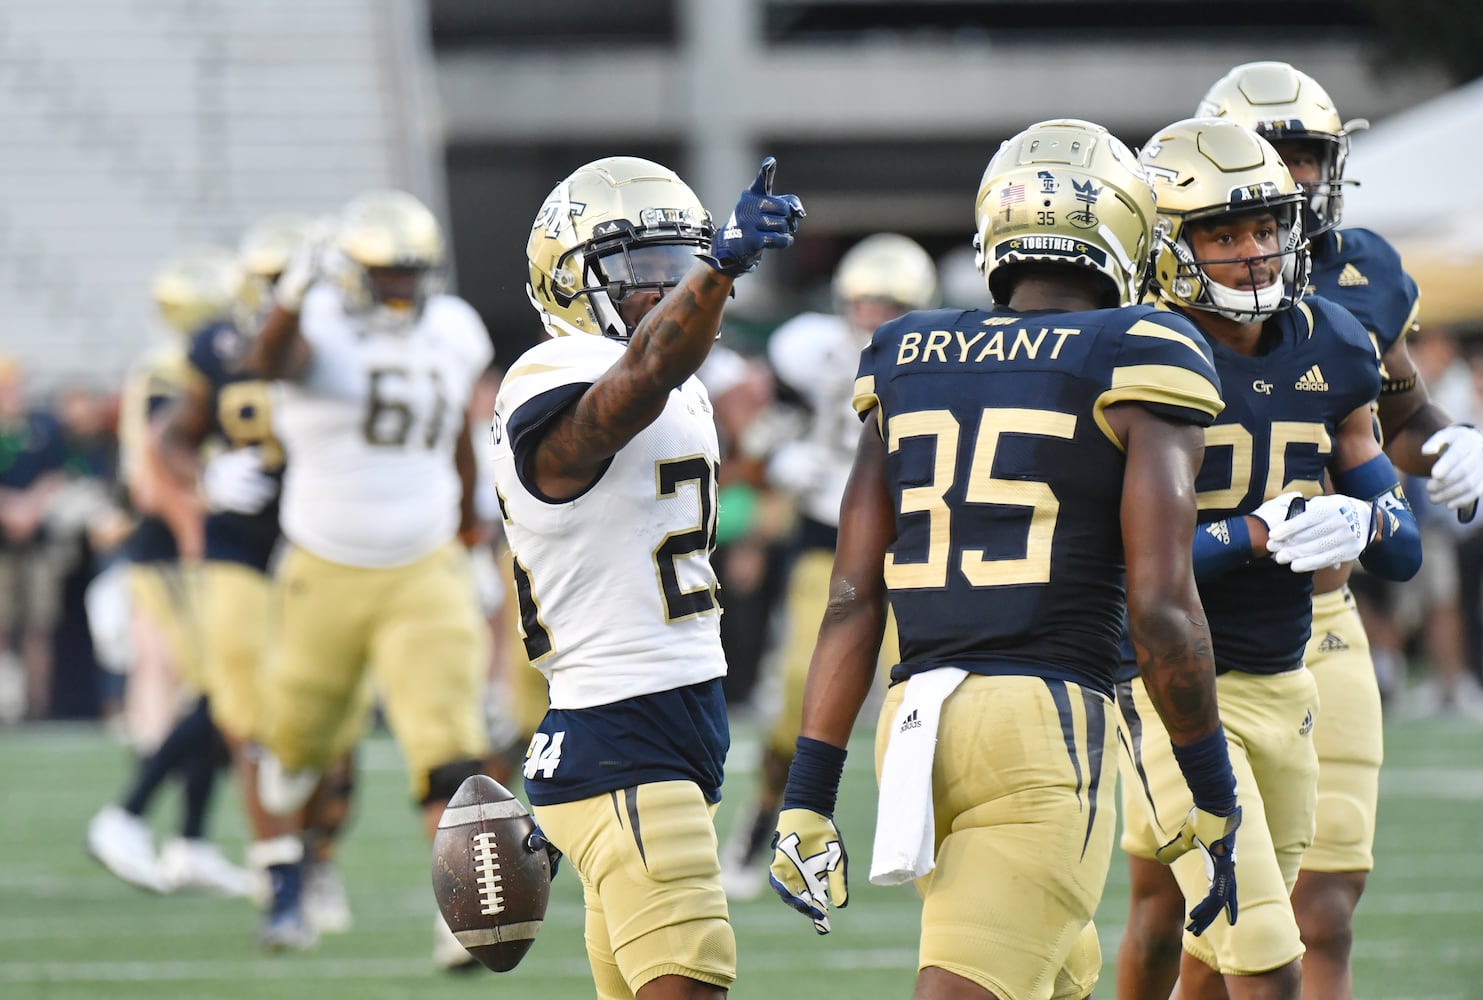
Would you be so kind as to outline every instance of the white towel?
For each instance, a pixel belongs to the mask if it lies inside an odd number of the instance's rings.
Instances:
[[[933,762],[942,704],[968,674],[962,668],[942,667],[912,676],[906,683],[905,693],[892,721],[892,735],[882,763],[876,828],[869,882],[876,885],[897,885],[925,875],[935,867],[934,852],[935,824],[932,791]]]

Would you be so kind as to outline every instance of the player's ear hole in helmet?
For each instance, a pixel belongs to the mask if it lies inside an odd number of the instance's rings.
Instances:
[[[1042,268],[1080,268],[1100,279],[1105,290],[1104,307],[1127,306],[1141,300],[1148,278],[1155,210],[1152,190],[1130,149],[1101,125],[1074,118],[1038,122],[1005,142],[990,161],[982,177],[975,204],[977,260],[995,303],[1007,304],[1015,278]]]
[[[552,336],[592,334],[626,342],[641,319],[694,264],[696,249],[708,247],[713,230],[710,218],[690,188],[671,170],[643,158],[620,156],[597,160],[582,166],[556,186],[537,212],[527,247],[530,278],[526,293]]]
[[[1224,119],[1196,118],[1179,121],[1156,133],[1144,146],[1138,159],[1155,187],[1158,215],[1155,278],[1161,297],[1182,307],[1213,313],[1239,323],[1259,322],[1302,301],[1311,263],[1301,216],[1306,198],[1269,142],[1248,128]]]

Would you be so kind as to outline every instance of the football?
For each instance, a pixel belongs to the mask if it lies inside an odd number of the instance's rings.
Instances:
[[[551,873],[546,849],[527,846],[536,823],[525,808],[507,789],[485,774],[467,777],[447,805],[433,840],[432,879],[434,892],[443,917],[461,944],[482,964],[497,973],[512,970],[530,949],[542,924],[549,900]]]

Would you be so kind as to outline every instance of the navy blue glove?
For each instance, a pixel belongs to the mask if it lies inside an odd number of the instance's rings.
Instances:
[[[757,176],[750,187],[742,192],[726,224],[713,235],[708,254],[700,254],[701,259],[721,273],[734,278],[752,270],[760,259],[764,249],[789,247],[793,243],[798,221],[806,215],[799,199],[793,195],[774,195],[771,190],[777,161],[771,156],[765,158]]]
[[[550,871],[550,876],[552,880],[556,877],[563,852],[550,843],[538,825],[526,838],[526,848],[533,853],[540,850],[544,850],[548,856]]]
[[[1238,805],[1228,816],[1217,816],[1195,808],[1191,809],[1184,825],[1175,838],[1157,850],[1156,859],[1166,865],[1191,850],[1197,850],[1202,854],[1210,884],[1206,897],[1191,910],[1186,930],[1198,937],[1211,925],[1222,910],[1226,911],[1228,924],[1235,925],[1238,915],[1236,868],[1236,833],[1241,823],[1241,809]]]

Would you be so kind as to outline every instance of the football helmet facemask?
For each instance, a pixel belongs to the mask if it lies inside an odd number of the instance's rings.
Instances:
[[[364,193],[348,203],[339,220],[333,243],[342,259],[338,275],[346,307],[350,312],[369,314],[373,324],[395,328],[415,322],[427,300],[441,285],[436,270],[443,264],[445,251],[441,227],[430,210],[418,199],[403,191],[389,190]]]
[[[152,297],[164,322],[177,333],[191,335],[211,323],[236,322],[247,278],[234,252],[223,247],[203,246],[183,251],[169,260],[156,271],[151,286]]]
[[[1059,264],[1084,268],[1106,279],[1108,307],[1138,303],[1147,284],[1155,212],[1153,192],[1131,151],[1104,127],[1074,118],[1038,122],[1004,143],[988,164],[978,190],[975,209],[977,262],[996,304],[1008,303],[1011,287],[1008,277],[1016,265],[1031,263]]]
[[[1346,123],[1341,120],[1328,93],[1311,77],[1284,62],[1266,61],[1238,65],[1211,86],[1198,106],[1195,116],[1225,118],[1250,128],[1272,143],[1296,141],[1311,143],[1320,154],[1320,180],[1307,186],[1309,218],[1304,221],[1310,239],[1338,226],[1342,218],[1344,184],[1357,184],[1343,177],[1352,134],[1370,127],[1366,119],[1356,119]]]
[[[713,227],[709,216],[695,194],[674,172],[649,160],[625,155],[596,160],[577,169],[551,192],[536,215],[527,247],[530,275],[526,293],[551,336],[590,334],[627,342],[639,317],[620,311],[623,299],[636,292],[656,290],[662,294],[677,284],[694,263],[696,250],[709,247]]]
[[[1159,248],[1153,269],[1161,295],[1182,307],[1211,312],[1241,323],[1259,322],[1302,301],[1311,261],[1301,219],[1305,197],[1271,145],[1257,133],[1229,120],[1209,118],[1185,119],[1157,132],[1141,150],[1139,159],[1146,174],[1152,179],[1157,197]],[[1277,225],[1276,252],[1258,257],[1198,259],[1190,238],[1189,225],[1257,211],[1270,212]],[[1211,280],[1203,268],[1217,264],[1245,263],[1255,276],[1256,265],[1274,257],[1280,258],[1280,281],[1243,292]]]

